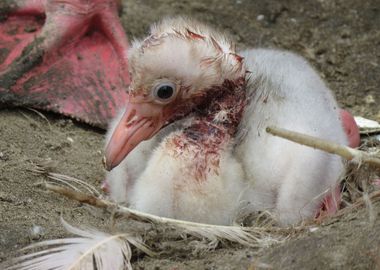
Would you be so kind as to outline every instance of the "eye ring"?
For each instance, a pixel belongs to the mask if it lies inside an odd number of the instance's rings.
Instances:
[[[153,96],[155,99],[157,101],[161,103],[167,103],[173,100],[176,95],[176,85],[173,83],[169,82],[165,82],[163,83],[157,84],[153,89]]]

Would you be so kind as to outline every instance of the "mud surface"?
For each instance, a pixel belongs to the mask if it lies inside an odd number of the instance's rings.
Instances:
[[[241,46],[272,47],[292,50],[306,57],[325,79],[335,93],[341,106],[350,110],[355,114],[380,121],[380,1],[358,1],[354,0],[338,1],[253,1],[235,0],[195,1],[142,0],[138,1],[124,1],[123,23],[130,38],[143,36],[151,23],[165,16],[176,15],[190,15],[225,30],[233,36]],[[46,162],[47,158],[55,162],[54,167],[56,171],[83,179],[98,187],[104,174],[101,163],[103,134],[97,130],[62,117],[45,113],[46,119],[35,112],[23,109],[2,109],[0,113],[0,262],[12,257],[15,251],[26,245],[40,240],[67,236],[60,224],[60,215],[73,224],[91,224],[100,228],[108,227],[109,220],[96,214],[85,206],[46,191],[37,184],[46,178],[28,171],[37,162]],[[319,227],[316,231],[297,234],[285,242],[261,250],[235,247],[220,248],[215,251],[195,255],[171,254],[158,259],[141,256],[134,262],[135,269],[354,269],[380,269],[380,233],[379,204],[374,204],[371,211],[365,208],[343,216]]]

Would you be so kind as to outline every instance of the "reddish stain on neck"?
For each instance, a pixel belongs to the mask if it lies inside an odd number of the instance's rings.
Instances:
[[[184,129],[183,132],[173,137],[170,142],[174,147],[174,151],[177,156],[186,155],[186,168],[193,178],[199,182],[207,180],[207,174],[214,174],[219,175],[221,153],[230,146],[239,126],[246,104],[245,79],[242,78],[235,82],[225,81],[222,86],[211,89],[207,92],[207,96],[203,96],[195,113],[191,125]]]

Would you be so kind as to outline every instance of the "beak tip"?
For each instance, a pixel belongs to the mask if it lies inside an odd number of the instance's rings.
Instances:
[[[102,161],[103,166],[107,171],[111,171],[115,166],[111,163],[111,165],[108,161],[107,163],[107,159],[106,156],[103,156]]]

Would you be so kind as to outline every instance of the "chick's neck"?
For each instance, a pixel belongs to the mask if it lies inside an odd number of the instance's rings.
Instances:
[[[217,86],[212,88],[207,91],[207,95],[203,97],[203,101],[197,107],[193,115],[193,119],[190,125],[182,131],[188,140],[201,144],[216,144],[220,145],[224,141],[229,141],[236,133],[247,103],[244,78],[240,78],[239,80],[233,81],[226,80],[221,86]]]
[[[237,131],[246,104],[245,79],[235,81],[225,81],[222,86],[216,87],[208,91],[208,96],[204,96],[194,112],[193,112],[190,124],[179,133],[175,134],[168,142],[168,149],[171,149],[171,153],[178,158],[182,158],[185,165],[182,167],[186,169],[181,173],[189,175],[189,179],[194,179],[199,182],[207,181],[209,173],[219,175],[221,169],[220,164],[223,152],[233,142],[233,138]]]

